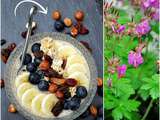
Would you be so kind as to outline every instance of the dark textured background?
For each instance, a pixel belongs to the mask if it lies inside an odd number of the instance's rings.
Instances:
[[[94,56],[96,62],[99,75],[99,77],[102,77],[103,73],[103,40],[102,17],[100,14],[100,6],[99,4],[97,5],[96,1],[102,3],[102,0],[95,0],[97,1],[91,0],[35,0],[42,4],[44,6],[48,6],[48,13],[47,15],[41,14],[39,13],[34,19],[38,24],[38,29],[37,27],[36,33],[46,32],[50,32],[54,31],[54,30],[53,26],[54,22],[51,18],[51,12],[56,9],[58,9],[61,11],[63,18],[68,17],[73,18],[73,14],[75,10],[80,9],[81,9],[86,12],[85,13],[85,18],[84,23],[90,31],[89,35],[83,36],[78,36],[77,39],[79,40],[83,40],[88,42],[93,51],[93,58]],[[20,6],[17,11],[17,15],[15,18],[14,13],[14,9],[16,5],[20,0],[1,0],[1,26],[2,30],[1,37],[5,39],[9,42],[14,42],[17,44],[24,41],[21,36],[21,32],[26,30],[25,29],[25,25],[27,20],[27,15],[29,10],[33,4],[31,3],[25,3]],[[24,120],[24,119],[19,113],[15,114],[10,113],[7,111],[9,103],[4,89],[2,89],[1,94],[1,119],[4,120]],[[1,62],[1,70],[2,74],[1,79],[5,74],[5,66],[6,65]],[[102,15],[102,10],[101,13]]]

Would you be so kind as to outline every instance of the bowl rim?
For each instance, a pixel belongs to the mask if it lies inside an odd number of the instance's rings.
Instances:
[[[24,109],[17,99],[16,95],[15,95],[13,87],[12,83],[14,80],[11,74],[13,73],[12,69],[10,69],[12,65],[13,67],[14,65],[14,59],[19,59],[15,57],[17,53],[20,54],[21,49],[22,51],[23,45],[25,43],[20,43],[16,48],[11,54],[6,65],[5,79],[6,81],[5,90],[10,102],[15,106],[19,113],[25,117],[26,119],[31,120],[70,120],[76,119],[78,117],[88,108],[92,101],[96,93],[97,89],[97,79],[96,81],[97,75],[97,70],[95,62],[90,52],[79,42],[74,38],[68,35],[60,33],[55,32],[49,33],[50,32],[45,32],[43,33],[36,34],[30,37],[30,41],[29,45],[30,45],[41,40],[42,38],[47,37],[51,37],[55,40],[58,40],[68,42],[78,49],[83,55],[86,60],[87,63],[90,71],[90,78],[89,91],[87,96],[81,104],[80,108],[78,110],[71,112],[71,114],[63,116],[64,117],[53,117],[47,118],[49,117],[43,117],[37,116],[28,111],[29,110]]]

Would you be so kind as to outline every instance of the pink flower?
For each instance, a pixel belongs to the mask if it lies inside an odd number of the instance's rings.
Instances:
[[[136,33],[139,35],[143,35],[147,34],[150,30],[152,28],[150,28],[148,20],[145,20],[143,21],[136,26]]]
[[[120,25],[117,30],[116,28],[115,30],[115,27],[113,25],[112,28],[113,32],[120,34],[121,33],[125,30],[125,26],[124,25]]]
[[[121,65],[123,66],[118,66],[117,69],[118,74],[118,78],[122,78],[125,74],[127,69],[127,66],[125,65]]]
[[[145,10],[151,7],[155,8],[159,8],[159,0],[143,0],[142,3],[142,9]]]
[[[139,65],[143,63],[143,58],[141,54],[141,52],[137,52],[131,51],[128,56],[128,62],[129,64],[135,66],[133,67],[138,67]]]

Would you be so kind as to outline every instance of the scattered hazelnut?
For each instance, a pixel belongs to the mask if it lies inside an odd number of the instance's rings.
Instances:
[[[92,105],[90,107],[90,112],[95,118],[97,115],[97,111],[98,113],[96,106]]]
[[[0,81],[1,88],[5,87],[4,86],[4,80],[2,78]]]
[[[72,20],[69,18],[65,18],[64,21],[65,26],[70,27],[72,24]]]
[[[77,29],[74,27],[72,27],[71,30],[71,34],[74,38],[75,37],[78,35],[78,29]]]
[[[52,12],[52,19],[57,20],[59,20],[61,17],[60,11],[56,10]]]
[[[101,78],[97,78],[97,81],[98,87],[102,87],[103,85],[103,80]]]
[[[17,112],[17,111],[14,105],[12,104],[10,104],[8,108],[8,112],[13,113]]]
[[[81,10],[77,10],[74,15],[75,19],[78,21],[82,21],[84,18],[84,12]]]

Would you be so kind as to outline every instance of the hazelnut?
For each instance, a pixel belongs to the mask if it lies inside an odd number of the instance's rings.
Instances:
[[[90,112],[95,118],[97,115],[97,111],[98,113],[96,106],[92,105],[90,107]]]
[[[75,19],[78,21],[82,21],[84,18],[84,12],[81,10],[77,10],[74,15]]]
[[[65,18],[64,21],[65,26],[70,27],[72,24],[72,20],[69,18]]]
[[[74,27],[72,27],[71,30],[71,34],[74,38],[75,37],[78,35],[78,29]]]
[[[102,87],[103,85],[103,80],[101,78],[97,78],[97,81],[98,87]]]
[[[50,64],[49,61],[45,60],[44,60],[40,63],[39,68],[42,70],[48,70],[50,68]]]
[[[49,88],[48,89],[49,92],[54,93],[57,91],[58,87],[56,84],[50,84]]]
[[[2,78],[0,81],[1,88],[5,87],[4,86],[4,80]]]
[[[56,10],[52,12],[52,19],[57,20],[59,20],[61,17],[60,11]]]
[[[8,108],[8,112],[13,113],[17,112],[17,111],[14,105],[12,104],[10,104]]]

